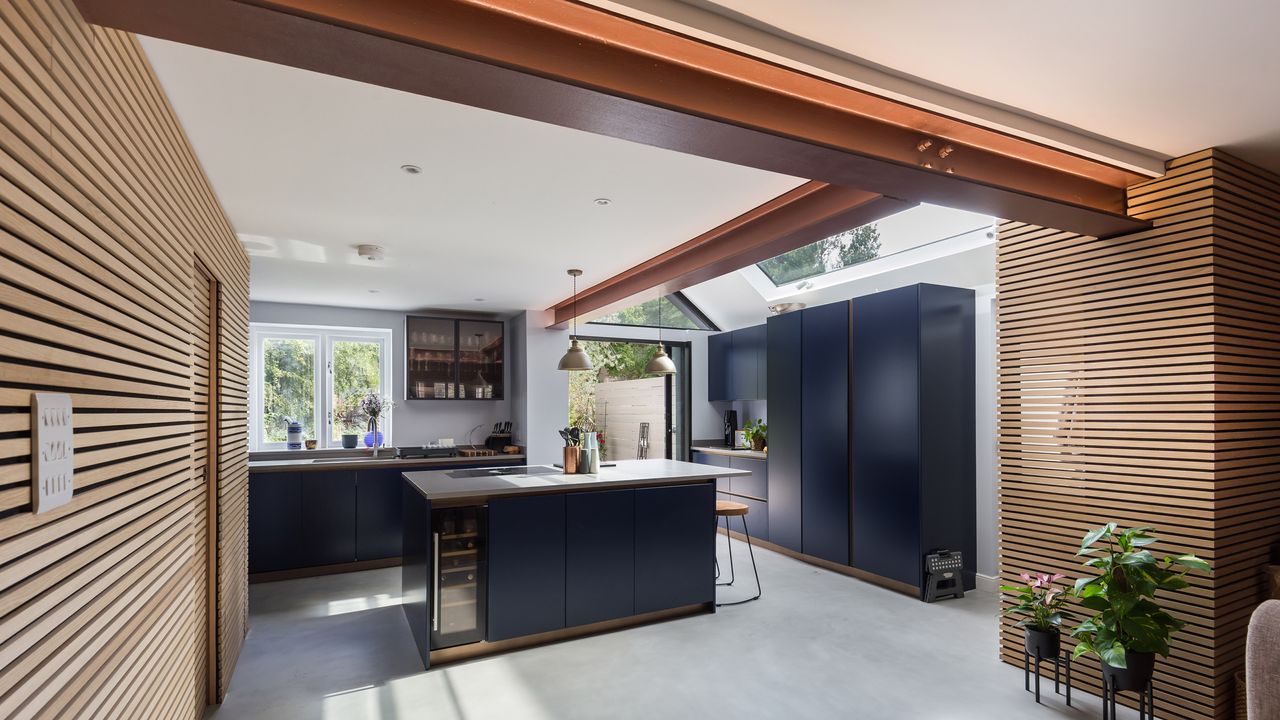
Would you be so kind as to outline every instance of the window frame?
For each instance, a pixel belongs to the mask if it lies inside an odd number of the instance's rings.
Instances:
[[[660,299],[665,299],[678,311],[695,325],[691,328],[663,324],[660,329],[679,331],[702,331],[719,332],[720,328],[695,304],[679,290],[664,296]],[[659,325],[621,323],[604,321],[596,319],[583,324],[631,328],[648,328],[657,329]],[[614,313],[608,313],[604,317]]]
[[[318,449],[341,449],[341,440],[332,440],[333,408],[333,343],[342,341],[375,342],[380,345],[380,394],[393,398],[394,381],[392,375],[393,330],[386,328],[372,328],[250,322],[250,387],[248,428],[250,452],[287,450],[287,442],[265,442],[263,437],[264,383],[263,350],[265,341],[273,339],[296,339],[309,340],[315,343],[313,422]],[[388,413],[378,424],[385,445],[392,445],[393,413]]]

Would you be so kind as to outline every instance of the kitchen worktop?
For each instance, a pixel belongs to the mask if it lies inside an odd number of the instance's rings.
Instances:
[[[598,474],[565,474],[550,466],[534,466],[530,469],[539,474],[507,474],[514,468],[495,468],[492,475],[476,477],[472,472],[466,477],[453,477],[449,470],[416,471],[403,473],[404,478],[422,495],[433,502],[446,502],[450,504],[479,503],[493,496],[614,488],[668,485],[750,475],[748,471],[664,459],[618,460],[614,467],[602,467]]]
[[[767,460],[767,453],[763,451],[758,451],[750,449],[738,449],[732,448],[722,445],[694,445],[691,449],[696,452],[702,452],[712,454],[761,460]]]
[[[251,461],[247,465],[251,472],[298,471],[315,471],[382,468],[477,465],[520,462],[526,459],[525,454],[499,454],[491,456],[467,457],[420,458],[395,458],[392,450],[386,450],[383,457],[375,459],[367,456],[354,457],[282,459]]]

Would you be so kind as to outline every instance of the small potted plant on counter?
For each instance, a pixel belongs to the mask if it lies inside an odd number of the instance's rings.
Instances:
[[[1083,564],[1098,571],[1098,576],[1077,579],[1074,591],[1081,605],[1097,614],[1078,625],[1070,634],[1078,640],[1073,657],[1092,652],[1100,658],[1104,682],[1117,691],[1143,691],[1153,676],[1156,652],[1168,658],[1170,637],[1185,624],[1160,607],[1156,600],[1157,591],[1175,592],[1190,586],[1184,576],[1190,571],[1210,572],[1209,564],[1194,555],[1186,554],[1159,559],[1145,548],[1157,541],[1149,527],[1118,529],[1116,523],[1109,523],[1084,535],[1078,555],[1092,557]]]
[[[1024,644],[1027,652],[1033,659],[1044,660],[1058,658],[1061,648],[1061,625],[1064,620],[1073,619],[1073,615],[1064,606],[1068,593],[1066,588],[1054,585],[1066,576],[1059,574],[1036,574],[1020,573],[1023,585],[1000,587],[1001,592],[1014,595],[1014,604],[1004,610],[1004,614],[1025,616],[1016,622],[1014,626],[1024,628]]]
[[[763,423],[758,417],[755,421],[748,421],[743,430],[745,439],[750,443],[753,450],[758,451],[764,450],[767,440],[767,424]]]
[[[334,412],[335,421],[339,427],[341,435],[341,441],[343,449],[355,449],[359,441],[360,424],[364,419],[359,406],[362,395],[358,393],[348,393],[339,400]]]

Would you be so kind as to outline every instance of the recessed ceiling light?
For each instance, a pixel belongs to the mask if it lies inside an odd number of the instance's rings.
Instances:
[[[367,244],[361,244],[356,246],[358,256],[372,262],[378,262],[383,260],[385,256],[385,251],[383,247],[377,245]]]
[[[474,298],[474,301],[477,302],[484,302],[485,299],[483,298]]]
[[[380,292],[380,290],[376,289],[369,289],[368,292],[374,294],[376,294]]]
[[[411,164],[405,164],[399,167],[401,170],[408,174],[415,175],[422,173],[422,168],[419,166]]]
[[[594,205],[601,206],[606,206],[611,204],[611,199],[604,197],[594,199]]]

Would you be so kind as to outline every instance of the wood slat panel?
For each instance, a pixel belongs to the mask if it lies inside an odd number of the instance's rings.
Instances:
[[[131,717],[196,718],[225,692],[247,630],[247,492],[248,262],[135,37],[86,24],[71,0],[13,0],[0,4],[0,271],[0,713],[6,717]],[[69,392],[75,408],[76,490],[70,504],[41,516],[31,514],[29,401],[32,391]]]
[[[1022,571],[1085,574],[1075,553],[1084,530],[1112,520],[1128,525],[1154,525],[1163,542],[1156,550],[1193,551],[1214,563],[1213,577],[1191,577],[1192,588],[1164,600],[1188,626],[1175,639],[1173,656],[1158,663],[1157,692],[1161,716],[1200,720],[1233,717],[1233,673],[1243,665],[1244,628],[1261,592],[1261,570],[1280,535],[1280,211],[1280,179],[1215,149],[1171,161],[1167,176],[1133,187],[1129,195],[1129,213],[1154,222],[1149,230],[1104,240],[1008,221],[1000,224],[997,255],[999,531],[1001,580],[1013,582]],[[1022,634],[1006,618],[1001,631],[1002,659],[1021,666]],[[1101,681],[1092,660],[1074,679],[1084,689],[1098,694]]]

